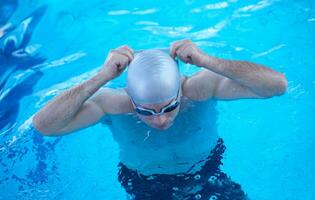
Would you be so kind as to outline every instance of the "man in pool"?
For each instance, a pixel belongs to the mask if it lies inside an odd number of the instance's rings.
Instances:
[[[232,100],[244,98],[268,98],[283,94],[286,90],[288,84],[284,75],[264,66],[244,61],[233,61],[216,58],[205,53],[189,40],[183,40],[172,43],[169,54],[158,50],[147,50],[136,53],[127,46],[123,46],[110,52],[101,70],[88,80],[62,93],[42,108],[33,118],[34,127],[43,134],[49,136],[60,136],[84,128],[101,121],[110,127],[114,138],[120,146],[120,158],[118,179],[127,192],[129,198],[138,200],[201,199],[243,200],[247,198],[240,185],[234,182],[224,173],[220,169],[221,161],[225,148],[222,139],[218,137],[215,125],[216,119],[215,100]],[[100,88],[105,84],[117,77],[128,67],[127,88],[116,89]],[[199,72],[189,77],[180,76],[175,58],[201,68]]]

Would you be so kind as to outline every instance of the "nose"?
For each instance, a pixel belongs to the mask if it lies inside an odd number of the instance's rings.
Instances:
[[[168,117],[164,115],[158,115],[160,116],[156,116],[156,123],[160,125],[163,125],[167,123],[168,121]]]

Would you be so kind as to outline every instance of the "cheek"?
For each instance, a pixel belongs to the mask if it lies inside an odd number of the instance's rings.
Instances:
[[[167,116],[174,118],[176,117],[179,112],[179,108],[176,108],[175,110],[167,114],[170,114]]]
[[[141,120],[145,122],[149,122],[153,121],[153,117],[148,116],[138,115]]]
[[[168,119],[169,122],[174,121],[174,120],[176,117],[178,113],[178,110],[177,109],[173,111],[168,113],[165,113],[165,115]]]

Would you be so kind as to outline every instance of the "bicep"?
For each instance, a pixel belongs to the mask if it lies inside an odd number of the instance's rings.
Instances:
[[[229,100],[247,98],[262,98],[245,87],[233,80],[215,73],[210,71],[211,70],[203,69],[198,72],[192,76],[187,78],[187,79],[184,83],[184,95],[191,99],[200,101],[210,99]]]
[[[81,106],[80,110],[68,125],[59,131],[61,134],[68,133],[90,126],[96,123],[106,114],[119,114],[123,113],[132,112],[132,106],[128,97],[123,89],[116,89],[102,88]]]
[[[105,114],[101,107],[91,100],[87,100],[81,107],[80,109],[73,119],[63,128],[59,131],[58,130],[59,134],[64,134],[76,131],[80,129],[85,128],[94,124],[98,122],[103,116]]]
[[[256,94],[246,87],[241,85],[235,81],[231,79],[224,77],[222,77],[218,82],[213,93],[213,98],[221,100],[233,100],[237,99],[256,98],[262,98],[262,97]]]
[[[182,88],[183,88],[183,95],[189,98],[190,99],[198,101],[206,100],[213,97],[213,92],[214,94],[216,84],[218,80],[218,77],[213,73],[205,69],[200,70],[200,71],[189,77],[188,77],[184,80]]]

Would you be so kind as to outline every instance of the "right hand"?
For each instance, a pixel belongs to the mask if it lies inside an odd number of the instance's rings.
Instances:
[[[103,73],[111,79],[113,79],[119,76],[126,68],[129,65],[133,58],[133,52],[134,52],[131,48],[126,45],[122,46],[113,50],[111,50],[101,70]]]
[[[173,43],[172,44],[170,49],[170,53],[173,58],[177,57],[182,61],[186,63],[192,64],[199,67],[203,67],[205,65],[204,62],[206,62],[208,57],[202,50],[197,47],[197,45],[190,40],[184,39],[186,40],[180,40]]]

